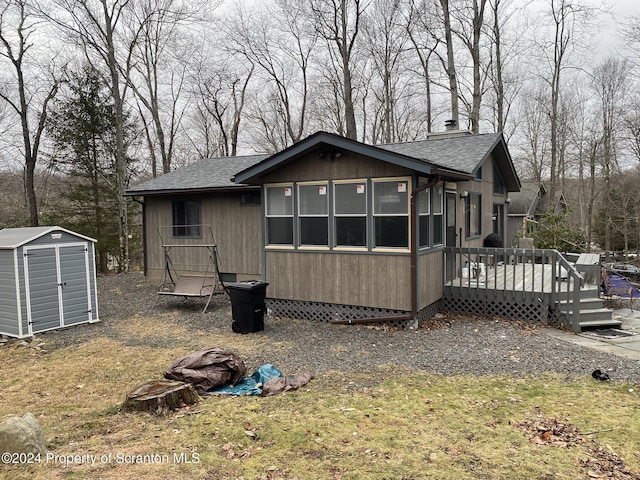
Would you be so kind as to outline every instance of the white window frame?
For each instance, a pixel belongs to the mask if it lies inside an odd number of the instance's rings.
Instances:
[[[347,180],[334,180],[333,183],[332,199],[333,203],[333,220],[333,249],[343,251],[353,250],[360,251],[368,251],[369,235],[369,213],[370,209],[368,196],[369,184],[367,179],[349,179]],[[363,185],[365,190],[364,190],[363,194],[365,198],[365,210],[363,214],[349,214],[337,213],[336,202],[336,185]],[[336,220],[339,218],[364,218],[365,224],[365,245],[360,246],[356,245],[338,245],[337,240],[338,230]]]
[[[372,190],[371,201],[371,215],[372,219],[371,232],[371,236],[373,244],[372,251],[390,251],[397,252],[399,251],[406,252],[410,251],[410,246],[411,230],[412,226],[410,210],[410,201],[412,190],[412,181],[411,177],[386,177],[382,178],[371,178],[371,185]],[[398,184],[406,182],[407,208],[406,214],[380,214],[375,212],[376,196],[376,184],[381,183],[389,183],[394,182]],[[406,217],[407,221],[407,233],[406,246],[395,247],[382,245],[378,246],[376,243],[376,219],[383,217]]]
[[[299,249],[329,250],[330,235],[329,220],[330,216],[329,203],[330,192],[328,179],[323,181],[300,182],[296,183],[297,205],[296,216],[296,220],[298,236],[298,245]],[[300,191],[301,187],[308,187],[311,186],[318,186],[318,190],[323,186],[325,190],[326,214],[302,214],[301,204],[302,198]],[[305,244],[302,240],[302,220],[305,218],[325,218],[327,226],[327,242],[324,244]]]
[[[264,185],[265,225],[265,239],[266,247],[276,249],[295,249],[295,208],[294,190],[295,192],[294,184],[289,182],[290,183],[280,183]],[[269,196],[267,192],[269,188],[291,188],[292,203],[291,214],[269,214]],[[269,218],[291,218],[292,230],[292,242],[289,244],[269,244]]]

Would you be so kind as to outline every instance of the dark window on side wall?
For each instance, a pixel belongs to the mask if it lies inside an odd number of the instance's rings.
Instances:
[[[481,195],[472,193],[465,200],[465,213],[466,235],[467,238],[481,235]]]
[[[504,194],[505,192],[505,186],[504,181],[497,167],[494,162],[494,166],[493,170],[494,174],[493,185],[493,193],[496,194]]]
[[[199,200],[177,200],[172,202],[172,215],[173,237],[184,238],[201,238],[201,209]]]

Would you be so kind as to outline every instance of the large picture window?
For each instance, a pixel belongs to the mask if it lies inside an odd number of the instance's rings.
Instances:
[[[367,245],[367,206],[366,181],[357,181],[359,182],[339,183],[334,183],[334,221],[335,245],[339,247],[362,247]]]
[[[199,200],[176,200],[172,202],[172,229],[173,237],[178,238],[201,238],[201,209]]]
[[[298,209],[300,241],[300,245],[305,245],[328,246],[328,187],[326,182],[321,184],[302,184],[298,185],[298,198],[299,204]]]
[[[293,188],[290,184],[283,186],[270,186],[265,188],[266,195],[267,244],[272,245],[293,245]]]
[[[389,181],[373,181],[373,214],[375,247],[408,247],[408,234],[409,230],[408,213],[408,198],[409,182],[405,180],[393,180]]]
[[[471,193],[465,200],[465,216],[466,234],[467,238],[481,235],[481,195],[479,194]]]

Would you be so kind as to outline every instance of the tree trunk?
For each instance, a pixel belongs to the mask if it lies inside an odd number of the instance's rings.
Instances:
[[[447,66],[446,71],[449,81],[451,108],[451,120],[454,120],[457,128],[459,128],[459,116],[458,95],[457,80],[454,59],[454,48],[453,44],[449,8],[449,0],[439,0],[443,10],[445,34],[445,41],[447,45]]]
[[[180,408],[186,405],[191,405],[198,402],[200,398],[191,384],[183,382],[162,380],[149,382],[140,386],[128,394],[122,406],[124,411],[140,411],[161,414]]]

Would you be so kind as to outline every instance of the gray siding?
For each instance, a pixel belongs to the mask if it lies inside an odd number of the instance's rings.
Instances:
[[[32,323],[32,329],[34,333],[55,328],[61,326],[57,279],[55,249],[54,247],[28,250],[27,262],[28,266],[28,277],[30,312]]]
[[[0,306],[0,333],[15,336],[19,335],[18,326],[18,306],[16,298],[15,263],[14,262],[14,250],[0,250]]]
[[[23,228],[28,231],[24,233],[23,244],[13,250],[10,243],[0,250],[0,300],[2,307],[0,311],[0,333],[15,336],[23,336],[57,328],[64,325],[71,325],[98,320],[98,302],[96,296],[96,290],[93,242],[77,235],[60,230],[55,230],[35,238],[30,238],[31,231]],[[16,299],[16,281],[19,289],[19,303]],[[17,269],[14,265],[14,255],[17,260]],[[31,333],[29,327],[29,318],[31,318]],[[34,230],[36,236],[38,231]]]
[[[239,279],[261,277],[260,253],[262,244],[261,223],[261,209],[259,205],[241,205],[241,194],[230,193],[226,195],[217,194],[191,198],[201,200],[201,222],[212,227],[220,259],[220,272],[235,273]],[[170,233],[171,229],[166,227],[172,225],[172,200],[185,197],[145,197],[145,236],[146,274],[151,282],[161,279],[164,268],[164,252],[162,248],[162,242],[158,233],[158,227],[164,227],[164,233]],[[177,269],[184,273],[204,272],[209,267],[208,252],[205,248],[175,248],[171,250],[172,261]],[[176,239],[169,236],[163,242],[177,245],[182,245],[210,243],[208,239]]]
[[[86,246],[71,246],[67,247],[61,247],[59,252],[62,287],[63,317],[63,325],[70,325],[90,321],[90,301],[88,296],[87,271]]]

